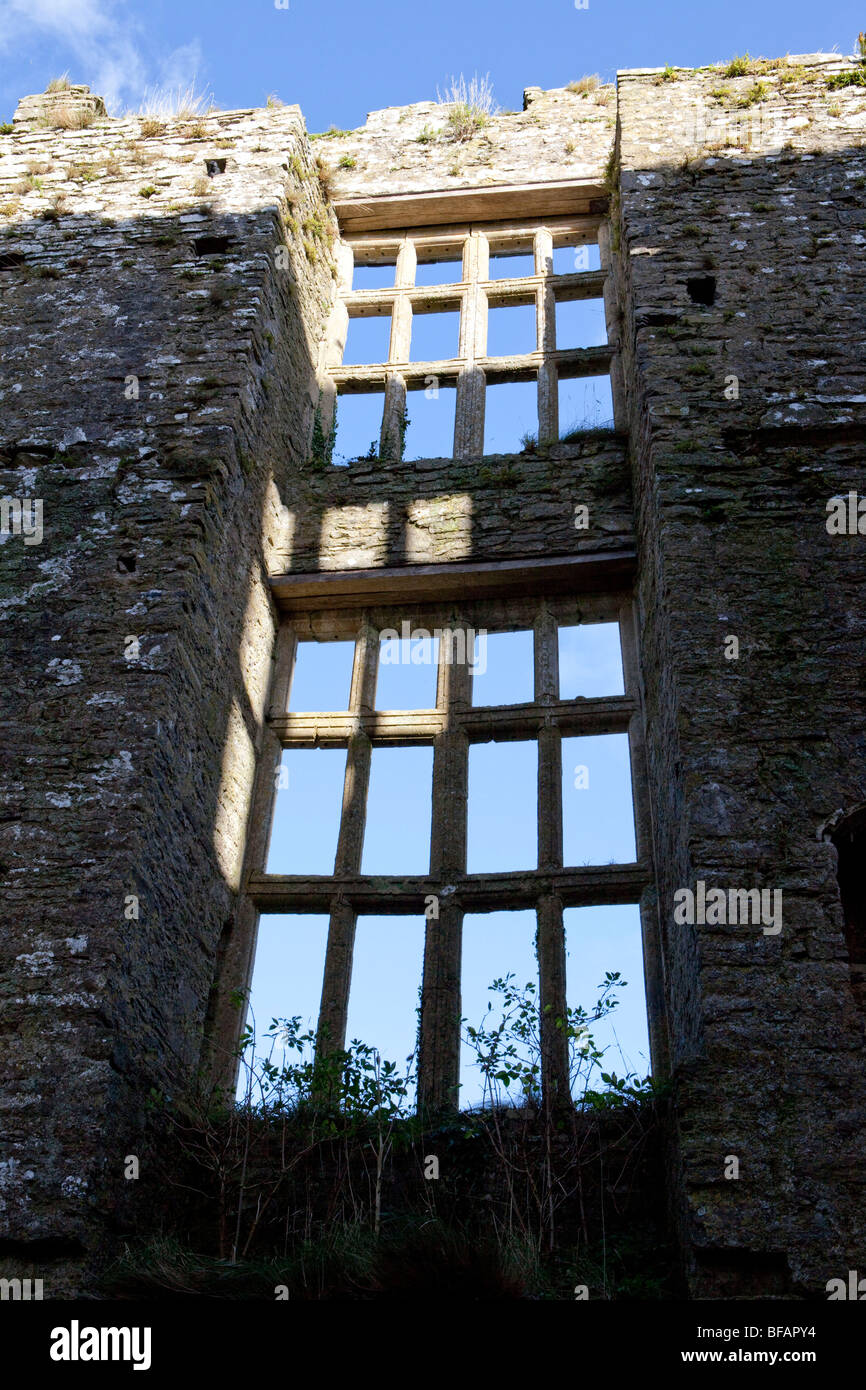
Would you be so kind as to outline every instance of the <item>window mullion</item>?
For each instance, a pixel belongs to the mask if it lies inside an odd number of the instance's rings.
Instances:
[[[558,374],[552,356],[556,348],[555,300],[552,280],[553,262],[553,236],[547,228],[540,228],[535,235],[535,273],[545,277],[536,292],[537,318],[537,349],[544,354],[538,375],[538,408],[539,442],[555,443],[559,437],[558,402]]]
[[[372,750],[371,740],[361,726],[361,714],[374,709],[378,656],[378,631],[364,620],[356,644],[349,707],[355,717],[354,728],[348,742],[341,820],[335,864],[335,879],[357,876],[360,872],[364,836]],[[344,1048],[357,914],[339,890],[332,900],[319,1021],[318,1047],[324,1051]]]
[[[427,919],[422,995],[419,1064],[419,1106],[430,1111],[457,1107],[459,1090],[461,991],[462,907],[451,895],[439,895],[438,916]],[[468,742],[460,722],[460,712],[470,704],[469,652],[462,653],[466,660],[456,661],[453,644],[449,655],[440,641],[440,706],[445,711],[445,725],[434,745],[433,791],[433,821],[431,835],[431,878],[446,888],[450,877],[465,874],[468,785]]]
[[[463,295],[459,351],[465,362],[458,375],[454,459],[477,458],[483,455],[486,374],[475,363],[486,350],[487,303],[485,294],[479,287],[479,279],[486,278],[489,251],[487,238],[482,234],[472,232],[465,245],[463,274],[469,285]]]

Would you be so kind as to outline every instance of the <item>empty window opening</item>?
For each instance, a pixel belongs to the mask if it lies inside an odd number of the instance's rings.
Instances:
[[[838,823],[831,836],[838,853],[837,872],[843,911],[845,937],[848,950],[852,991],[859,1008],[866,1009],[866,882],[863,877],[866,863],[866,806],[861,806]]]
[[[609,374],[587,377],[562,379],[559,383],[559,402],[560,440],[565,443],[585,430],[614,428],[612,393]]]
[[[195,251],[197,257],[223,254],[228,250],[231,238],[225,236],[202,236],[194,239],[193,243]]]
[[[485,396],[484,454],[519,453],[527,437],[538,435],[538,400],[537,381],[496,383],[487,386]]]
[[[249,1029],[254,1030],[254,1045],[246,1050],[239,1070],[237,1092],[238,1100],[248,1097],[252,1105],[263,1098],[251,1072],[261,1075],[261,1060],[268,1060],[277,1067],[313,1059],[313,1047],[310,1041],[300,1052],[288,1046],[284,1029],[272,1029],[273,1020],[287,1020],[294,1031],[293,1020],[297,1020],[297,1035],[315,1034],[320,1007],[329,921],[328,914],[268,914],[262,916],[259,923],[246,1022]]]
[[[443,385],[439,379],[434,377],[422,388],[413,388],[408,391],[406,404],[407,422],[404,444],[404,458],[408,461],[424,458],[437,458],[450,459],[453,455],[456,412],[456,387]]]
[[[635,862],[634,820],[628,736],[624,734],[570,736],[562,740],[563,860],[565,866],[584,866]]]
[[[603,299],[584,299],[576,300],[556,301],[556,344],[558,350],[599,346],[607,343],[606,319]]]
[[[461,283],[463,279],[463,271],[462,252],[456,251],[442,252],[441,258],[427,260],[422,258],[424,252],[419,248],[415,279],[415,286],[422,287],[442,284]]]
[[[517,356],[535,352],[537,345],[535,304],[527,305],[513,305],[489,308],[488,315],[487,357]]]
[[[537,743],[528,741],[473,744],[469,750],[468,844],[468,873],[497,872],[535,868],[537,864]]]
[[[578,1029],[585,1030],[572,1044],[572,1094],[578,1102],[589,1085],[592,1089],[604,1090],[600,1072],[613,1073],[620,1077],[632,1072],[641,1081],[651,1073],[640,913],[636,904],[619,904],[567,909],[563,913],[566,939],[566,999],[569,1010],[582,1010],[585,1017],[572,1020]],[[599,1000],[616,1000],[612,1010],[599,1009]],[[590,1042],[604,1054],[600,1060],[592,1060]],[[620,976],[615,982],[605,980],[608,974]],[[593,1022],[595,1013],[603,1015]]]
[[[494,280],[526,277],[535,275],[535,266],[534,253],[530,250],[521,250],[512,252],[491,252],[489,259],[489,279]]]
[[[214,177],[225,172],[227,162],[226,158],[213,158],[205,160],[207,173],[208,177]]]
[[[339,394],[337,398],[333,461],[338,464],[344,464],[357,459],[378,457],[385,401],[385,391],[359,393]]]
[[[555,247],[553,253],[553,274],[558,275],[601,270],[600,251],[597,243],[564,245]]]
[[[346,345],[343,357],[343,365],[361,365],[388,362],[392,315],[388,314],[352,316],[349,321]]]
[[[25,256],[19,252],[12,251],[0,253],[0,271],[11,270],[25,263]]]
[[[302,641],[297,646],[292,678],[289,708],[292,712],[315,711],[343,711],[348,709],[352,675],[355,643],[345,641]]]
[[[497,706],[532,702],[534,698],[534,633],[526,630],[506,633],[480,633],[475,638],[472,679],[472,702],[474,706]]]
[[[376,709],[395,710],[431,709],[436,708],[439,638],[426,629],[410,628],[410,637],[399,636],[401,629],[382,629],[380,636],[376,700]]]
[[[393,1062],[400,1077],[408,1080],[407,1101],[414,1101],[420,991],[423,969],[425,921],[419,916],[358,916],[354,947],[346,1033],[347,1044],[357,1040],[376,1049],[381,1063]]]
[[[687,288],[689,296],[692,302],[706,306],[714,305],[716,292],[716,276],[702,276],[700,277],[692,277],[687,280]]]
[[[457,309],[443,312],[420,312],[416,310],[413,314],[411,337],[410,360],[414,362],[423,361],[437,361],[451,359],[457,356],[459,344],[460,313]]]
[[[617,623],[597,623],[558,627],[560,700],[624,695],[624,684],[619,627]]]
[[[538,1064],[537,1050],[529,1040],[516,1036],[506,1014],[513,1011],[506,1003],[503,988],[493,988],[495,981],[501,981],[532,1003],[538,1002],[538,967],[535,944],[536,914],[531,909],[466,915],[463,925],[461,977],[461,1036],[460,1107],[465,1109],[509,1101],[520,1102],[524,1094],[518,1081],[507,1087],[493,1078],[486,1080],[481,1064],[484,1057],[493,1057],[496,1048],[513,1042],[518,1063],[527,1069]],[[492,1034],[504,1023],[506,1029],[498,1044]],[[473,1028],[477,1035],[473,1041],[467,1033]]]
[[[352,290],[370,290],[392,288],[395,282],[396,262],[396,256],[392,259],[374,263],[355,263],[353,267]]]
[[[340,822],[346,761],[346,749],[291,748],[284,750],[276,779],[276,792],[272,830],[266,869],[266,873],[313,875],[333,873]]]
[[[380,747],[372,749],[366,823],[361,870],[363,874],[422,875],[429,873],[432,802],[433,748],[428,746]]]

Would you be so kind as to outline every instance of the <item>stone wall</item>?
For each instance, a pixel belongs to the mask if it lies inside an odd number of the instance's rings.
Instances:
[[[862,340],[866,285],[862,248],[866,241],[866,92],[859,86],[828,89],[827,77],[851,63],[820,58],[765,65],[735,78],[713,71],[619,75],[620,199],[616,220],[638,530],[641,620],[647,727],[673,1071],[678,1083],[676,1127],[684,1179],[679,1214],[696,1293],[822,1293],[827,1280],[857,1267],[864,1235],[861,1148],[866,1099],[862,1023],[851,994],[833,847],[820,838],[827,817],[864,800],[864,554],[859,536],[828,535],[827,499],[861,485],[866,402]],[[781,889],[784,927],[776,936],[754,926],[675,924],[673,892],[700,880],[708,886]],[[725,1180],[726,1155],[739,1157],[740,1178]],[[726,637],[739,637],[739,659],[725,659]]]
[[[270,670],[275,620],[266,581],[284,539],[286,477],[307,455],[315,403],[318,344],[334,291],[329,240],[334,234],[298,111],[287,108],[225,115],[162,129],[103,119],[74,131],[23,120],[2,141],[0,205],[7,234],[0,244],[4,376],[0,396],[0,494],[42,499],[45,532],[40,545],[8,534],[1,545],[3,650],[2,931],[3,1136],[0,1190],[3,1252],[40,1250],[70,1257],[125,1221],[124,1157],[139,1152],[148,1091],[174,1092],[197,1068],[221,935],[235,912],[250,788]],[[41,1261],[37,1272],[54,1293],[66,1277]]]

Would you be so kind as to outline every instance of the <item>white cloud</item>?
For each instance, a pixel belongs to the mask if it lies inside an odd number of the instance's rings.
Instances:
[[[0,12],[0,51],[21,52],[22,66],[33,57],[34,36],[41,35],[60,51],[61,68],[68,68],[71,80],[88,82],[92,91],[103,97],[109,110],[116,113],[141,101],[150,85],[185,88],[193,83],[202,63],[201,47],[197,38],[160,58],[150,59],[144,52],[142,24],[129,12],[127,0],[4,0]]]

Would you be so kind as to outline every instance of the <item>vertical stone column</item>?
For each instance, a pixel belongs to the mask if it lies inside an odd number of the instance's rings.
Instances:
[[[553,267],[553,235],[547,228],[540,228],[535,235],[534,251],[535,259],[535,274],[547,277],[536,293],[537,350],[547,353],[554,352],[556,345],[555,298],[551,279]],[[556,367],[552,362],[544,362],[538,373],[538,399],[539,443],[553,443],[559,439],[558,402],[558,375]]]
[[[556,1022],[566,1018],[566,970],[563,913],[561,899],[549,892],[539,902],[537,914],[537,950],[539,969],[539,994],[543,1097],[546,1107],[564,1103],[569,1097],[568,1046],[566,1033]],[[538,734],[538,868],[556,869],[563,866],[561,736],[552,714],[547,716]],[[554,617],[542,608],[535,623],[535,701],[548,707],[558,700],[559,690],[557,625]]]
[[[360,714],[374,709],[378,656],[378,631],[365,621],[356,643],[350,698],[350,711],[358,718],[347,751],[341,822],[334,873],[337,891],[332,902],[319,1020],[318,1051],[323,1052],[344,1048],[356,923],[356,912],[339,891],[339,878],[356,876],[360,871],[371,760],[371,745],[369,737],[360,726]]]
[[[438,736],[434,750],[433,789],[433,837],[431,845],[431,878],[440,885],[438,917],[427,921],[422,994],[419,1066],[419,1107],[431,1112],[459,1107],[461,987],[462,905],[443,889],[449,888],[449,876],[466,873],[468,778],[468,746],[465,734],[450,727],[446,716],[444,732]],[[466,652],[466,661],[445,663],[440,655],[438,705],[447,712],[469,703],[471,675]]]
[[[455,458],[461,459],[482,457],[483,452],[486,378],[483,370],[476,366],[476,359],[486,354],[487,304],[485,294],[477,282],[488,275],[489,246],[486,236],[474,232],[465,243],[463,274],[469,285],[464,295],[461,317],[459,354],[465,361],[458,377],[455,432]]]

